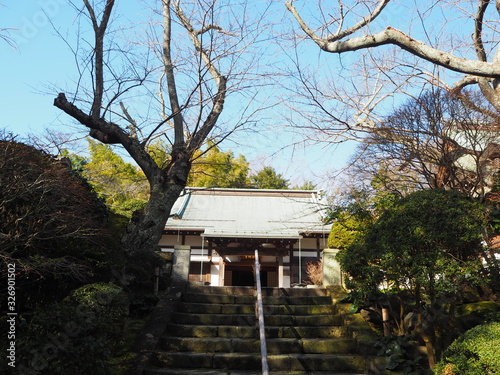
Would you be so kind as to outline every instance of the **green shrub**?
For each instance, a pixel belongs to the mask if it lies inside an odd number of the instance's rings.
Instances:
[[[141,251],[135,253],[128,258],[126,273],[130,281],[128,287],[129,289],[137,291],[152,291],[154,283],[154,271],[155,267],[160,267],[166,264],[166,260],[161,257],[158,251],[153,252],[149,251]]]
[[[107,362],[110,356],[114,341],[110,332],[110,325],[95,314],[89,314],[88,310],[64,302],[51,304],[43,308],[38,308],[30,318],[21,322],[19,328],[18,349],[19,357],[15,375],[80,375],[87,374],[108,375]]]
[[[96,314],[99,318],[109,322],[115,322],[128,315],[129,303],[128,298],[121,288],[111,283],[95,283],[85,285],[75,290],[66,299],[67,302],[79,306],[80,309],[86,309],[90,313]]]
[[[386,369],[392,371],[397,371],[402,375],[421,375],[428,374],[428,370],[424,368],[422,361],[423,360],[422,356],[417,353],[411,337],[407,335],[403,336],[392,336],[394,335],[381,338],[375,345],[375,347],[378,351],[376,355],[385,357],[387,360]]]
[[[437,375],[487,375],[500,374],[500,323],[494,322],[487,324],[478,326],[468,331],[453,342],[445,351],[440,361],[433,372]]]
[[[85,285],[77,289],[61,302],[38,308],[30,316],[24,317],[20,323],[19,332],[19,364],[16,375],[73,375],[88,374],[105,375],[109,374],[108,361],[121,334],[119,327],[124,316],[128,315],[128,299],[125,293],[114,284],[97,283]]]
[[[492,301],[482,301],[478,302],[472,303],[462,305],[457,308],[457,315],[462,327],[466,330],[470,329],[478,325],[484,324],[485,322],[496,321],[500,321],[500,304],[496,303]]]

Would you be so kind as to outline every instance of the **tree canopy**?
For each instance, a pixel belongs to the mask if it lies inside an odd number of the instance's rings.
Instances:
[[[88,138],[89,150],[90,154],[83,167],[83,175],[91,184],[99,195],[103,198],[110,209],[117,213],[130,218],[133,212],[144,207],[148,200],[149,190],[145,176],[140,169],[130,163],[126,163],[118,154],[113,151],[110,145],[106,145]]]
[[[487,211],[481,203],[459,192],[437,189],[417,191],[395,202],[392,207],[384,212],[365,233],[339,254],[338,258],[342,267],[349,277],[349,287],[366,294],[377,293],[381,284],[401,294],[410,293],[414,308],[420,317],[424,314],[423,302],[433,310],[438,300],[458,295],[458,291],[463,287],[480,282],[483,274],[481,258],[486,256],[482,242],[487,219]],[[428,350],[431,366],[435,363],[435,356],[439,356],[439,344],[436,351],[436,336],[433,332],[434,326],[430,332],[420,331],[424,340],[429,344]],[[404,301],[408,308],[412,303],[407,297]]]
[[[282,174],[277,173],[274,168],[269,166],[265,166],[265,167],[250,177],[252,187],[262,189],[289,189],[289,181],[282,176]]]
[[[249,163],[243,155],[234,156],[234,153],[230,150],[226,152],[221,151],[215,144],[208,143],[208,150],[204,153],[200,152],[201,156],[195,159],[188,182],[188,186],[199,187],[240,188],[248,187],[248,183]]]

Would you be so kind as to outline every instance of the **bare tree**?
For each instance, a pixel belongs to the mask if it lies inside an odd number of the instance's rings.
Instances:
[[[360,160],[353,165],[357,175],[362,170],[372,176],[376,176],[385,171],[383,182],[386,188],[393,190],[423,188],[445,188],[461,191],[472,196],[484,198],[486,193],[492,189],[498,169],[498,158],[494,155],[499,141],[498,126],[493,125],[487,129],[484,124],[491,124],[493,119],[471,109],[460,100],[447,92],[440,90],[425,93],[416,98],[411,98],[388,116],[377,127],[377,131],[365,138],[357,153]]]
[[[2,40],[12,47],[15,48],[17,47],[15,42],[13,38],[10,36],[10,32],[15,29],[11,28],[5,27],[0,27],[0,40]],[[2,3],[0,3],[0,8],[4,7],[6,6]]]
[[[492,1],[488,0],[477,1],[477,10],[475,14],[470,14],[474,23],[472,43],[477,55],[476,59],[464,58],[434,47],[428,44],[413,38],[408,34],[389,25],[382,31],[371,33],[369,27],[393,0],[365,1],[357,1],[356,5],[368,10],[368,14],[364,16],[356,23],[346,27],[344,23],[347,19],[345,9],[354,7],[346,7],[341,0],[334,17],[324,25],[325,30],[336,26],[337,30],[321,37],[308,26],[291,1],[286,2],[287,7],[307,36],[313,40],[322,50],[332,53],[341,53],[376,47],[384,45],[395,45],[411,54],[447,69],[468,75],[465,80],[460,81],[458,89],[474,83],[478,83],[490,102],[498,109],[500,101],[497,96],[495,78],[500,77],[500,66],[496,63],[498,50],[493,49],[487,50],[483,41],[483,34],[485,23],[485,15]],[[445,2],[452,3],[456,8],[466,2],[461,1]],[[423,9],[433,5],[419,3],[414,5]],[[500,2],[495,0],[496,12],[500,12]],[[363,35],[358,36],[354,34],[363,30],[367,32]],[[489,51],[491,61],[487,61]]]
[[[286,5],[306,39],[313,41],[319,49],[328,53],[341,55],[346,59],[355,55],[358,61],[348,60],[359,65],[348,88],[338,93],[327,93],[332,96],[333,105],[329,105],[320,86],[308,84],[309,103],[316,104],[316,113],[322,113],[329,117],[331,124],[317,129],[320,134],[333,128],[339,128],[333,135],[348,136],[359,139],[369,133],[368,139],[375,139],[389,151],[401,147],[400,152],[408,155],[407,162],[418,162],[421,167],[427,166],[432,156],[432,163],[437,169],[428,171],[429,182],[437,186],[449,183],[465,171],[465,164],[458,165],[462,156],[468,155],[476,165],[475,172],[481,172],[479,165],[486,155],[488,146],[483,148],[483,156],[475,155],[468,136],[460,140],[446,135],[446,131],[462,135],[469,131],[468,123],[460,122],[443,127],[439,137],[428,135],[415,144],[409,131],[401,132],[402,119],[394,118],[386,124],[380,114],[388,109],[382,105],[387,98],[394,98],[395,91],[413,94],[416,98],[429,85],[439,86],[453,93],[471,109],[484,116],[483,121],[474,123],[470,134],[479,135],[489,133],[486,138],[492,141],[498,133],[498,119],[500,112],[500,72],[498,40],[498,23],[500,12],[500,0],[453,0],[431,1],[365,0],[328,2],[328,7],[322,1],[314,10],[293,0],[287,0]],[[464,89],[477,86],[485,100],[476,102]],[[427,147],[426,153],[419,153],[420,159],[411,154],[417,144]],[[491,144],[495,149],[498,159],[498,145]],[[416,129],[421,136],[426,135],[421,129]],[[309,84],[308,76],[300,80]],[[416,118],[406,117],[414,124]],[[364,81],[368,83],[364,88],[360,83]],[[388,92],[386,86],[390,86],[393,92]],[[434,363],[429,355],[431,368]],[[402,11],[394,13],[398,6]],[[432,150],[440,151],[433,155]]]
[[[148,24],[144,39],[139,36],[139,31],[129,32],[134,26],[119,24],[123,17],[117,17],[114,0],[99,1],[83,0],[83,8],[74,5],[91,25],[95,40],[86,41],[84,31],[80,29],[78,43],[74,50],[81,75],[71,99],[61,92],[54,101],[54,105],[85,126],[91,137],[103,143],[122,146],[144,172],[150,187],[149,202],[144,210],[135,212],[122,241],[128,254],[155,249],[157,245],[172,206],[185,186],[195,152],[210,138],[223,139],[245,122],[234,114],[229,127],[220,121],[228,95],[244,88],[243,82],[249,81],[250,67],[259,66],[255,61],[243,57],[263,25],[250,21],[250,9],[244,2],[163,0],[156,3],[157,8],[150,9],[151,18],[158,22]],[[160,137],[169,144],[168,160],[159,161],[148,152],[148,145]],[[81,50],[86,42],[92,47],[89,51]]]
[[[394,106],[396,92],[418,97],[418,93],[437,86],[451,92],[473,110],[488,119],[483,123],[484,131],[497,133],[497,129],[492,124],[498,123],[500,107],[500,89],[497,84],[500,74],[499,55],[497,43],[500,2],[487,0],[469,1],[448,0],[437,2],[433,1],[405,2],[394,0],[361,0],[349,2],[337,1],[335,5],[329,4],[327,9],[320,0],[317,8],[311,9],[310,4],[300,6],[291,0],[285,4],[307,39],[312,40],[322,51],[343,56],[347,59],[332,80],[326,85],[314,76],[301,72],[298,77],[302,87],[308,93],[300,99],[313,110],[300,112],[300,119],[305,120],[301,126],[316,140],[339,142],[348,139],[361,140],[366,134],[394,140],[399,134],[379,124],[384,122],[383,113],[388,111],[387,104]],[[465,88],[472,85],[478,86],[485,100],[479,101],[472,99]]]

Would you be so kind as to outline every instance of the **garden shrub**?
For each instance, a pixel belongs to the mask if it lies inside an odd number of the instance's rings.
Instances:
[[[425,369],[422,362],[423,358],[420,354],[417,353],[413,340],[409,335],[399,336],[392,335],[383,337],[375,344],[375,348],[378,350],[377,355],[387,358],[387,363],[385,368],[392,371],[396,371],[402,375],[421,375],[428,374],[429,370]]]
[[[86,374],[109,375],[108,362],[122,329],[117,329],[122,323],[122,318],[128,315],[129,302],[127,296],[122,289],[111,283],[96,283],[82,286],[74,291],[61,302],[37,308],[34,312],[22,320],[19,329],[19,364],[16,375],[65,375],[70,374],[75,375]]]
[[[85,309],[64,302],[60,303],[54,303],[36,310],[29,320],[22,321],[19,328],[20,336],[18,342],[19,361],[15,375],[82,375],[86,374],[105,375],[109,373],[107,369],[107,362],[111,354],[114,341],[110,332],[110,325],[104,320]]]
[[[466,330],[470,329],[478,325],[485,323],[485,321],[500,321],[500,304],[496,303],[492,301],[480,301],[480,302],[465,304],[457,307],[457,311],[458,319],[462,327]]]
[[[446,349],[442,356],[441,360],[437,365],[434,371],[435,375],[487,375],[500,374],[500,322],[494,322],[472,328],[457,339]]]
[[[92,313],[98,316],[99,318],[109,322],[115,322],[128,315],[129,303],[128,298],[121,288],[111,283],[95,283],[82,286],[71,293],[69,297],[66,300],[82,309],[88,310],[88,313]]]

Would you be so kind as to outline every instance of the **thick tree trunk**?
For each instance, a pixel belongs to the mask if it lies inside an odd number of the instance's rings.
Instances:
[[[150,181],[151,189],[150,198],[147,205],[144,210],[136,211],[133,216],[122,239],[124,247],[125,253],[129,256],[142,251],[152,251],[157,248],[160,239],[167,221],[171,212],[172,207],[186,185],[187,177],[191,167],[190,158],[187,153],[177,153],[167,169],[158,171]]]
[[[423,317],[421,312],[417,312],[418,320],[418,331],[421,337],[425,344],[428,359],[428,363],[431,370],[435,368],[436,362],[436,353],[434,332],[434,328],[432,323],[430,323],[430,327],[423,327]]]

